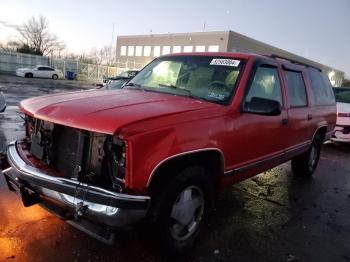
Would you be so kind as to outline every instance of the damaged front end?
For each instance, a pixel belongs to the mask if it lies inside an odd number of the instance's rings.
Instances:
[[[126,169],[126,143],[113,136],[80,130],[39,120],[26,116],[26,139],[8,144],[6,157],[9,164],[3,172],[7,181],[9,189],[19,194],[25,206],[29,206],[38,203],[67,222],[105,242],[112,242],[113,236],[110,232],[115,227],[124,226],[142,218],[147,214],[150,198],[146,196],[124,194]]]

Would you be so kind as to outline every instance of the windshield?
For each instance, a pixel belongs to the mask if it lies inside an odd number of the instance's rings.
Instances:
[[[337,90],[335,87],[334,91],[336,99],[337,102],[346,103],[350,103],[350,89],[348,90],[343,90],[345,89]]]
[[[242,67],[242,61],[232,58],[228,58],[208,56],[169,56],[156,59],[147,66],[130,81],[129,84],[153,91],[198,98],[218,103],[224,104],[229,101],[237,82],[238,77]]]

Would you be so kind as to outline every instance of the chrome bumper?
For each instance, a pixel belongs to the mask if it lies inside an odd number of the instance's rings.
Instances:
[[[73,220],[86,219],[110,227],[119,227],[124,226],[145,217],[149,206],[150,200],[149,196],[138,196],[112,192],[101,188],[82,183],[75,180],[50,176],[50,174],[44,171],[29,165],[24,162],[18,152],[16,142],[13,142],[8,145],[7,152],[7,160],[10,167],[3,171],[9,187],[13,191],[20,192],[19,188],[21,184],[27,190],[32,191],[37,194],[40,202],[44,207],[48,207],[44,204],[48,201],[53,203],[62,211],[66,214],[70,212],[72,219],[65,220]],[[57,215],[57,212],[52,212]]]

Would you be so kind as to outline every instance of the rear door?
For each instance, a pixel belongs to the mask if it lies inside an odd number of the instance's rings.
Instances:
[[[286,156],[289,158],[299,154],[304,151],[309,147],[315,128],[313,124],[313,116],[311,110],[309,97],[306,86],[305,77],[302,67],[291,65],[283,65],[283,79],[287,96],[287,107],[288,117],[286,143]]]
[[[46,78],[45,67],[42,67],[40,66],[36,68],[33,72],[35,77],[44,78]]]

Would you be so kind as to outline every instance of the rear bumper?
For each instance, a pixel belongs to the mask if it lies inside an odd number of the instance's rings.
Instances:
[[[140,196],[118,193],[85,184],[75,180],[51,176],[46,172],[25,163],[18,152],[16,142],[8,144],[7,153],[7,159],[9,167],[3,171],[10,190],[16,191],[20,194],[25,205],[23,193],[31,195],[37,198],[39,203],[46,207],[54,205],[54,208],[48,208],[55,214],[66,220],[75,220],[86,219],[94,223],[109,227],[119,227],[124,226],[145,217],[149,207],[150,199],[148,196]]]
[[[332,141],[346,143],[350,143],[350,135],[349,130],[350,126],[340,126],[338,125],[335,127],[334,134],[331,139]]]

